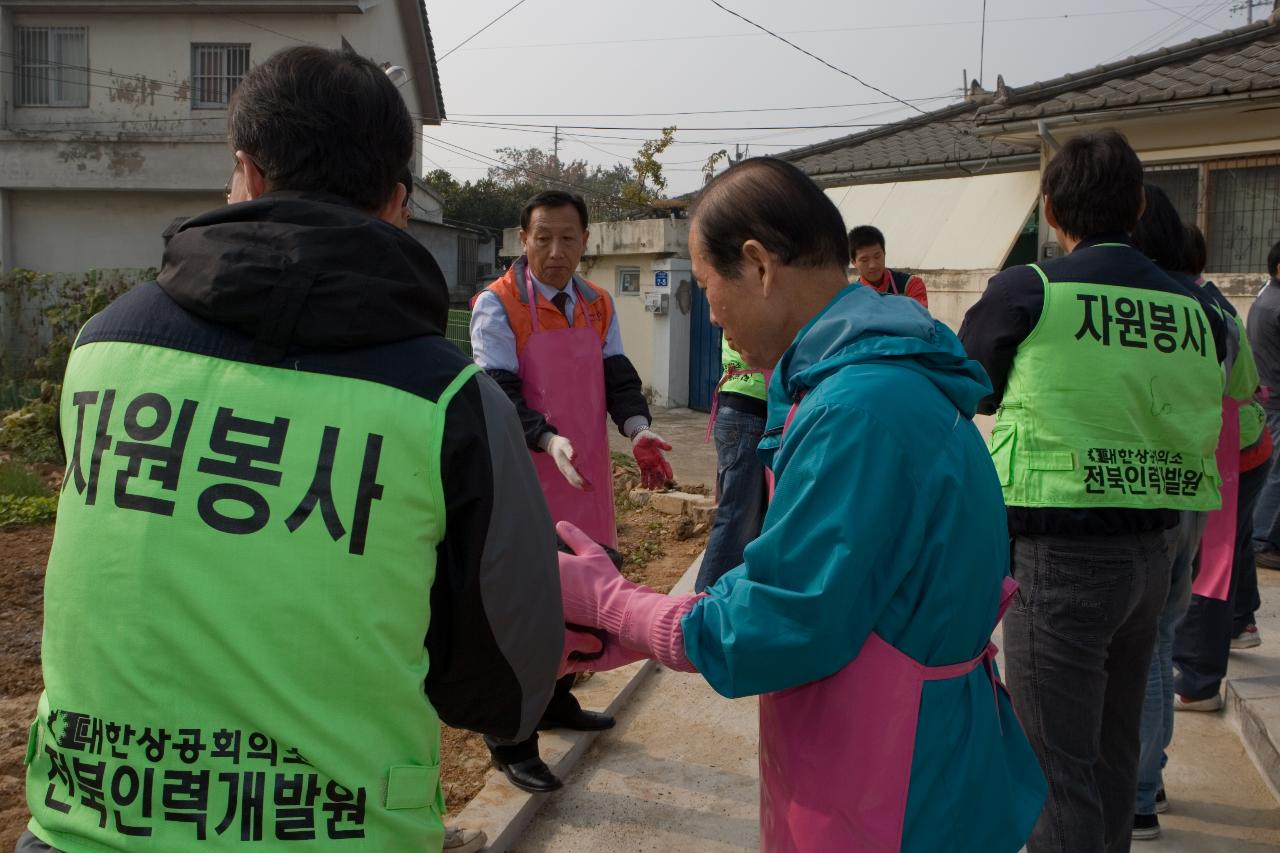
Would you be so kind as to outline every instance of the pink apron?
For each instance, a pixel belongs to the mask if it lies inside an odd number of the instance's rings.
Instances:
[[[543,414],[575,448],[577,470],[589,481],[591,491],[579,491],[568,484],[548,452],[530,452],[553,520],[571,522],[600,543],[616,548],[617,534],[614,511],[612,473],[607,433],[602,341],[586,316],[582,291],[577,293],[574,325],[568,329],[542,330],[538,319],[537,296],[530,273],[524,268],[525,288],[533,331],[518,359],[524,397],[530,408]]]
[[[761,850],[769,853],[897,853],[901,848],[920,702],[925,682],[963,677],[983,666],[992,686],[992,714],[1000,716],[998,690],[1005,690],[993,667],[997,649],[992,642],[976,658],[952,665],[932,667],[920,664],[872,632],[855,659],[838,672],[822,680],[760,696]],[[1004,579],[996,622],[1000,622],[1018,586],[1010,577]],[[794,405],[785,425],[789,426],[796,409]]]
[[[1239,411],[1242,404],[1230,398],[1223,398],[1223,422],[1216,454],[1217,463],[1221,480],[1222,508],[1209,514],[1201,543],[1199,567],[1193,582],[1192,590],[1194,595],[1220,601],[1227,601],[1232,570],[1237,530],[1240,441]]]

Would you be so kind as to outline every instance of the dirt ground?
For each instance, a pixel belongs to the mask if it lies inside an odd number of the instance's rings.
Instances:
[[[44,570],[52,538],[53,524],[0,530],[0,851],[9,850],[29,819],[25,803],[23,759],[29,725],[41,690],[40,648]],[[615,473],[618,497],[619,550],[626,556],[625,575],[663,592],[670,590],[705,546],[706,532],[683,519],[672,518],[635,505],[625,497],[634,485],[634,473],[620,467]],[[442,737],[442,781],[449,812],[455,813],[481,790],[490,772],[489,755],[479,735],[445,728]]]
[[[29,817],[25,802],[23,761],[29,728],[41,687],[40,650],[44,569],[52,538],[52,523],[0,530],[0,850],[9,850],[24,828]]]

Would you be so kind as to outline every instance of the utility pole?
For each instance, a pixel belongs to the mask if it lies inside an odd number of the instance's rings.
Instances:
[[[1243,0],[1230,8],[1230,12],[1234,14],[1243,11],[1247,12],[1247,20],[1250,25],[1254,22],[1254,8],[1264,8],[1270,5],[1274,8],[1280,8],[1280,3],[1275,0]]]
[[[559,157],[560,137],[558,125],[554,128],[554,136],[553,159],[557,173],[559,170]]]

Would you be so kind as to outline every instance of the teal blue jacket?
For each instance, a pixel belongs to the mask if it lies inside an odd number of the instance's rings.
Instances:
[[[1009,543],[1001,489],[984,442],[972,420],[978,401],[992,391],[984,370],[968,358],[955,335],[912,300],[883,298],[867,287],[847,287],[800,332],[773,375],[769,390],[767,427],[758,452],[776,476],[777,488],[760,536],[745,549],[744,564],[725,575],[683,620],[686,655],[716,690],[729,698],[771,692],[825,678],[852,662],[871,631],[923,665],[940,666],[971,659],[982,652],[994,626],[1001,584],[1009,569]],[[1046,785],[1022,731],[1003,732],[991,708],[991,687],[982,667],[964,677],[924,684],[903,839],[903,851],[1016,851],[1031,831],[1043,802]],[[793,402],[801,401],[784,440],[779,439]]]

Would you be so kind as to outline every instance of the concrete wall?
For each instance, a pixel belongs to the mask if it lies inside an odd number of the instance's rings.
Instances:
[[[47,272],[82,272],[92,268],[101,269],[159,267],[162,255],[162,232],[176,216],[190,217],[226,203],[220,194],[185,192],[113,192],[11,191],[9,205],[12,221],[12,267]]]
[[[225,110],[193,109],[191,101],[191,43],[249,43],[251,64],[258,64],[278,50],[305,42],[338,49],[344,37],[359,54],[398,65],[409,66],[407,44],[394,3],[389,0],[373,0],[364,14],[258,14],[233,16],[214,14],[12,14],[8,26],[84,26],[88,28],[89,106],[84,108],[13,107],[10,112],[12,129],[43,128],[50,122],[120,121],[139,122],[128,129],[136,131],[224,132]],[[400,88],[412,113],[422,113],[412,85]],[[13,104],[13,80],[3,82],[4,101]]]
[[[233,167],[226,143],[226,109],[195,109],[191,100],[191,43],[249,43],[251,64],[258,64],[280,49],[306,42],[337,48],[344,39],[362,55],[408,68],[411,64],[407,38],[395,0],[369,0],[364,14],[311,13],[273,14],[105,14],[101,13],[39,14],[0,9],[0,129],[0,272],[19,267],[53,270],[147,266],[158,264],[159,233],[174,216],[195,214],[223,202],[222,190]],[[12,63],[15,26],[83,26],[88,28],[88,106],[83,108],[16,107]],[[414,85],[400,87],[411,113],[422,113]],[[78,190],[84,198],[70,202],[47,190]],[[118,201],[105,200],[111,192],[122,193]]]

